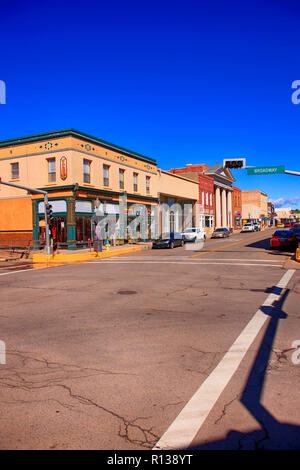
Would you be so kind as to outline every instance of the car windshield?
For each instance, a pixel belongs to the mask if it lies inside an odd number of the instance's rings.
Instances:
[[[196,232],[196,229],[194,228],[189,228],[185,230],[185,233],[192,233]]]
[[[215,232],[223,232],[227,230],[226,228],[218,228],[220,229],[216,229]]]
[[[252,226],[252,224],[250,223],[248,223],[243,226]]]
[[[288,237],[292,235],[292,232],[288,230],[280,230],[276,231],[273,235],[275,237],[279,237],[283,238]]]

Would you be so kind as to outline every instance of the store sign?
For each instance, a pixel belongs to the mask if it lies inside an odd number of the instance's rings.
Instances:
[[[67,178],[67,159],[64,155],[60,160],[60,177],[62,180],[66,180]]]
[[[92,205],[90,201],[75,201],[75,212],[87,213],[91,213],[92,211]]]
[[[49,201],[51,204],[53,213],[63,213],[67,212],[67,205],[65,200],[51,200]],[[40,202],[38,205],[38,212],[41,213],[45,213],[45,209],[44,202]]]

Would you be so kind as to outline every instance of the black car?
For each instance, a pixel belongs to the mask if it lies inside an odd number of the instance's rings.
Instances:
[[[181,233],[172,232],[170,233],[162,234],[159,239],[153,241],[152,248],[173,248],[176,246],[182,246],[184,245],[184,241],[183,237]]]

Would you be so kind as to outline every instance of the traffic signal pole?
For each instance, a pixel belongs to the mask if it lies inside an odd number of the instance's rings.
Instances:
[[[50,244],[49,229],[49,225],[47,215],[46,206],[48,203],[48,193],[45,191],[21,185],[15,183],[5,182],[0,178],[0,184],[2,184],[20,189],[22,189],[32,194],[42,194],[44,195],[45,215],[45,221],[46,241],[46,254],[50,256]]]

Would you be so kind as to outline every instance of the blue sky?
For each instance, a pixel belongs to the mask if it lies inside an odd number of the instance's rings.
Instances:
[[[1,46],[0,79],[6,82],[6,105],[0,105],[0,140],[26,135],[72,127],[156,159],[160,168],[167,169],[184,166],[188,163],[220,164],[224,158],[245,157],[249,166],[285,165],[286,169],[300,171],[299,144],[300,106],[292,103],[292,82],[300,78],[299,32],[300,2],[286,0],[256,1],[163,1],[68,1],[0,0],[0,34]],[[247,176],[246,170],[235,170],[236,185],[242,189],[261,189],[282,206],[300,207],[300,177],[287,175]]]

